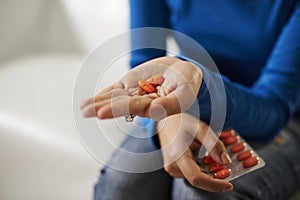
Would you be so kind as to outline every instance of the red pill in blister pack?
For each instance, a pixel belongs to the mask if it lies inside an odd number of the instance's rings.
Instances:
[[[219,163],[215,163],[215,164],[210,165],[208,169],[208,170],[210,173],[214,173],[220,170],[224,169],[224,165]]]
[[[247,158],[247,159],[243,161],[243,167],[248,168],[254,166],[258,164],[259,158],[257,157],[249,157],[251,158]]]
[[[202,163],[205,165],[207,165],[215,162],[211,156],[206,156],[202,158]]]
[[[244,142],[240,142],[236,144],[231,147],[230,148],[230,152],[232,153],[236,153],[241,151],[245,149],[246,143]]]
[[[214,178],[223,179],[229,177],[231,174],[231,169],[227,168],[225,168],[223,169],[218,171],[214,173]]]
[[[229,136],[225,138],[223,142],[226,146],[234,144],[239,140],[239,136],[232,135],[234,136]]]
[[[244,160],[251,157],[253,153],[253,151],[252,150],[249,150],[242,152],[237,155],[237,160],[240,161]]]
[[[234,131],[232,130],[227,130],[222,132],[221,132],[219,136],[220,139],[224,139],[230,136],[234,136]]]
[[[229,154],[232,163],[228,165],[224,165],[215,161],[210,155],[205,156],[202,158],[198,157],[199,152],[195,152],[195,157],[199,165],[209,174],[213,177],[218,179],[222,179],[230,181],[252,171],[256,170],[264,166],[265,164],[264,160],[259,156],[243,138],[239,136],[237,132],[233,130],[227,130],[220,133],[219,138],[224,144]]]

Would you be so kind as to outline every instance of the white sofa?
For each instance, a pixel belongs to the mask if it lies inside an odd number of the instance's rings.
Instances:
[[[78,137],[73,117],[72,104],[72,95],[74,84],[84,58],[99,44],[117,33],[127,30],[127,20],[128,10],[126,1],[82,0],[75,1],[69,0],[0,0],[0,100],[0,200],[7,200],[66,200],[70,199],[75,200],[92,199],[93,185],[97,181],[102,164],[93,159],[84,148]],[[127,71],[127,64],[124,60],[122,69],[115,72],[120,75]],[[105,124],[114,132],[119,131],[112,121]],[[104,149],[107,156],[111,153],[111,149]],[[122,137],[115,137],[117,143],[121,141]],[[118,13],[118,18],[111,18]]]

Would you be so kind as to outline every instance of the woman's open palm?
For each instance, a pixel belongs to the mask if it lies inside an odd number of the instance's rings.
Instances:
[[[183,112],[189,108],[195,100],[202,82],[203,75],[201,70],[192,63],[175,58],[169,57],[161,57],[142,64],[131,70],[119,81],[105,89],[95,96],[82,102],[81,108],[85,117],[97,117],[100,119],[112,118],[131,114],[151,118],[155,120],[159,120],[167,116]],[[139,80],[146,80],[156,75],[160,75],[164,77],[164,81],[161,85],[157,86],[153,93],[148,93],[139,87]]]

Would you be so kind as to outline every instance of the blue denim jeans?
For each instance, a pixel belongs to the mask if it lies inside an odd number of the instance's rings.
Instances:
[[[275,200],[286,199],[295,191],[300,188],[300,126],[295,125],[292,130],[286,129],[281,133],[284,139],[282,143],[271,142],[266,144],[255,144],[251,143],[254,148],[265,161],[267,165],[260,169],[240,177],[232,181],[234,188],[232,191],[223,193],[213,193],[195,188],[183,179],[175,179],[171,177],[162,169],[151,172],[143,173],[131,173],[121,172],[108,167],[102,168],[100,179],[95,186],[94,200],[160,200],[165,200],[169,199],[178,200],[225,200],[229,199],[236,200],[246,200],[251,199],[260,200]],[[131,151],[140,152],[148,152],[157,149],[149,140],[138,139],[130,136],[128,136],[122,144],[121,148]],[[128,163],[128,161],[121,151],[115,151],[109,163],[117,165],[136,165],[136,163]],[[137,165],[148,165],[152,160],[145,160],[142,162],[138,162]]]

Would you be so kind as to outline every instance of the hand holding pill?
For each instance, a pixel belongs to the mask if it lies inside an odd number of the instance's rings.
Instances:
[[[251,146],[239,136],[236,131],[232,130],[227,130],[220,133],[219,138],[222,140],[230,154],[229,154],[232,161],[229,165],[224,165],[217,162],[210,156],[206,156],[202,158],[197,157],[197,151],[195,154],[198,164],[208,173],[215,178],[219,179],[232,180],[252,171],[256,170],[264,166],[265,164],[264,160],[250,147]]]
[[[182,114],[172,115],[163,120],[158,122],[157,128],[160,132],[158,134],[162,152],[165,170],[168,173],[173,177],[178,178],[185,178],[189,183],[195,187],[213,192],[222,192],[231,190],[233,188],[232,184],[224,179],[231,174],[231,169],[226,167],[232,162],[227,157],[229,157],[229,153],[226,149],[226,147],[223,143],[207,124],[188,114],[184,113]],[[193,156],[193,152],[202,146],[206,149],[211,149],[209,156],[202,157],[202,161],[206,167],[199,166]],[[205,169],[210,170],[206,173]]]
[[[140,88],[144,91],[149,94],[152,93],[156,92],[157,90],[156,86],[161,86],[163,83],[165,79],[162,75],[157,75],[155,76],[154,76],[146,80],[139,80],[139,82],[138,83]]]
[[[83,101],[80,107],[81,107],[84,117],[96,117],[100,119],[105,119],[128,115],[136,116],[134,115],[151,118],[157,121],[162,119],[168,116],[186,111],[193,103],[197,96],[202,82],[203,74],[200,68],[189,62],[181,60],[177,58],[169,57],[161,57],[147,62],[140,65],[131,70],[122,77],[119,81],[103,90],[95,96]]]

